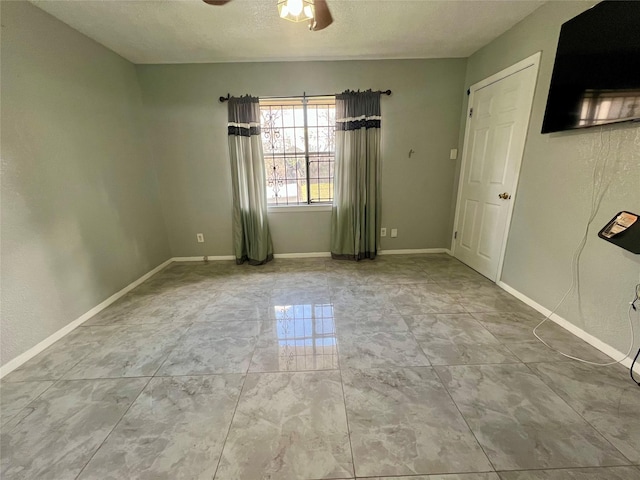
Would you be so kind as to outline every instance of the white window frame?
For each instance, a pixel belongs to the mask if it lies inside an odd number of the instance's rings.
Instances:
[[[313,201],[312,193],[314,183],[311,181],[315,178],[310,175],[310,165],[314,162],[313,157],[334,159],[328,161],[330,186],[332,186],[335,172],[335,143],[333,149],[325,152],[317,152],[309,147],[309,131],[314,128],[323,128],[323,126],[312,126],[308,120],[308,107],[315,105],[335,105],[335,96],[318,96],[310,97],[305,96],[301,97],[288,97],[260,98],[261,113],[263,107],[302,106],[304,121],[303,127],[293,126],[299,128],[304,128],[304,151],[306,180],[304,182],[306,193],[307,202],[276,204],[268,202],[268,212],[292,212],[313,211],[318,212],[331,210],[333,201],[333,191],[330,192],[331,199]],[[265,141],[264,132],[273,130],[263,123],[261,134],[263,142]],[[266,168],[267,178],[267,188],[276,179],[270,180],[269,168]],[[269,158],[268,150],[264,144],[265,161]],[[281,128],[294,128],[283,124]],[[289,157],[283,152],[281,157],[286,158]],[[329,128],[336,128],[330,124]],[[317,178],[321,180],[327,177]],[[296,176],[297,181],[301,179]]]

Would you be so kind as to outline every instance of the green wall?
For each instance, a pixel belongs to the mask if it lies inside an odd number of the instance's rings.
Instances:
[[[561,2],[548,2],[507,32],[471,56],[468,60],[465,87],[469,86],[537,52],[543,51],[505,260],[502,281],[549,309],[553,309],[572,282],[571,264],[573,254],[584,233],[591,206],[594,164],[607,165],[605,173],[596,177],[607,187],[598,213],[590,230],[580,264],[579,287],[558,311],[559,315],[608,344],[626,353],[630,338],[627,316],[628,303],[633,297],[634,287],[640,280],[640,256],[629,253],[598,238],[597,231],[620,210],[629,210],[640,214],[640,127],[626,124],[544,135],[540,133],[560,28],[563,23],[592,6],[595,2]]]
[[[141,137],[141,99],[134,65],[26,2],[0,2],[2,19],[1,56],[1,150],[2,168],[1,201],[1,360],[3,364],[32,347],[170,257],[164,224],[159,206],[157,184],[148,147]]]
[[[450,214],[456,161],[449,160],[449,150],[457,146],[466,59],[362,61],[214,64],[162,65],[137,65],[149,133],[158,169],[162,203],[173,256],[231,255],[231,196],[226,134],[226,104],[220,104],[217,97],[230,93],[234,95],[278,96],[334,93],[349,89],[392,89],[393,95],[382,97],[383,124],[382,131],[382,226],[398,229],[398,238],[382,238],[382,249],[448,248],[450,244]],[[306,212],[269,214],[275,253],[310,252],[329,252],[330,211]],[[205,245],[195,243],[197,232],[205,233]],[[410,148],[417,152],[408,158]]]

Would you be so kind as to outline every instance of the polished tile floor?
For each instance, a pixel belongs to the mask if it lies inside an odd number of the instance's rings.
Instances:
[[[570,361],[537,342],[531,332],[541,316],[448,255],[389,256],[357,263],[318,259],[276,260],[262,267],[238,266],[230,262],[173,264],[2,380],[1,387],[1,479],[290,479],[294,480],[367,478],[417,480],[640,480],[640,390],[629,381],[624,367],[597,368]],[[551,343],[569,353],[597,361],[609,359],[552,323],[540,330]]]

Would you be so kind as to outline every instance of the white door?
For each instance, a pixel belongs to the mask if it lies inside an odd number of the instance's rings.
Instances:
[[[524,149],[537,73],[539,54],[535,54],[535,60],[530,58],[472,87],[469,100],[470,105],[465,135],[464,152],[459,185],[453,248],[455,257],[493,281],[497,280],[500,272],[513,205],[519,169]]]

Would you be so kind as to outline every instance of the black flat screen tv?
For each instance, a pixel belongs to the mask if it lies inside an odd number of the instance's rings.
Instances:
[[[614,1],[606,0],[563,24],[561,29],[542,129],[542,134],[627,121],[640,121],[640,1]]]

